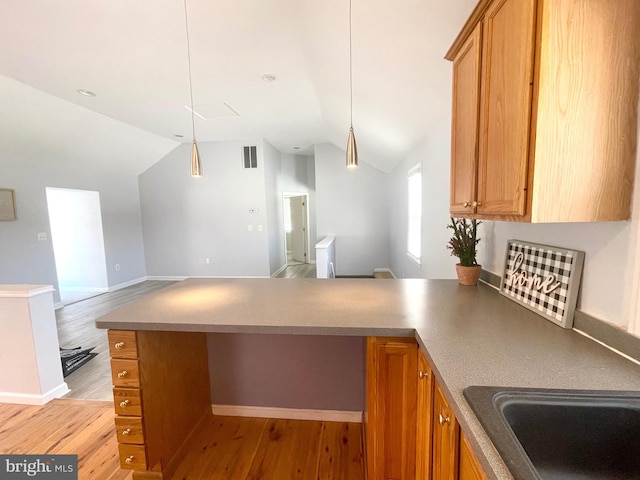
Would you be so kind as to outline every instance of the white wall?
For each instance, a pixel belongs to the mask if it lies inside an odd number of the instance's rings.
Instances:
[[[147,271],[150,276],[270,276],[263,142],[259,140],[243,140],[241,141],[207,142],[198,143],[203,169],[203,178],[192,178],[189,173],[190,145],[184,143],[139,176],[139,180]],[[258,169],[243,169],[241,150],[243,145],[257,145]],[[210,264],[200,263],[199,259],[209,257]],[[250,213],[250,209],[257,209],[258,213]],[[248,225],[252,225],[253,230],[248,232]]]
[[[410,155],[389,175],[389,204],[395,206],[390,211],[390,268],[398,278],[455,278],[455,258],[450,257],[446,244],[450,236],[446,227],[449,221],[449,197],[450,147],[448,123],[443,122],[437,130],[432,132],[427,140],[413,150]],[[407,173],[418,161],[422,163],[423,196],[422,205],[423,214],[422,218],[421,265],[419,266],[407,256],[407,210],[408,194]]]
[[[387,199],[387,174],[367,164],[365,159],[361,159],[360,166],[352,171],[345,166],[345,152],[331,144],[320,144],[315,146],[316,197],[317,211],[317,234],[318,240],[329,234],[336,234],[336,275],[372,275],[374,268],[385,268],[389,266],[389,223]]]
[[[137,180],[137,176],[70,168],[63,162],[57,162],[55,157],[33,158],[13,153],[4,152],[0,158],[0,176],[2,187],[15,188],[18,220],[10,222],[1,222],[0,232],[0,283],[22,283],[58,285],[46,198],[46,187],[68,188],[94,190],[100,193],[102,208],[104,238],[108,277],[108,283],[110,287],[146,276]],[[37,235],[40,231],[47,234],[47,241],[38,241]],[[60,302],[59,293],[55,292],[53,301]],[[116,271],[114,267],[116,263],[121,264],[121,271]]]
[[[269,271],[271,276],[287,263],[283,245],[285,241],[284,237],[282,211],[282,196],[280,186],[279,178],[281,174],[281,155],[279,151],[266,142],[264,142],[265,192],[267,223],[268,245],[269,265]]]
[[[51,238],[54,250],[57,274],[60,289],[79,289],[83,291],[97,291],[102,288],[105,292],[108,285],[99,193],[94,191],[48,188],[46,192],[50,222]]]

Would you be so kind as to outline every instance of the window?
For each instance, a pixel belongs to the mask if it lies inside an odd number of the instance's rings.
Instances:
[[[421,230],[422,208],[422,177],[421,164],[416,165],[408,171],[408,213],[407,248],[408,255],[420,265],[421,259]]]

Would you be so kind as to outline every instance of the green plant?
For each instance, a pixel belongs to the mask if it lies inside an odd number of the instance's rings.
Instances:
[[[477,245],[480,240],[477,236],[477,226],[482,223],[474,219],[471,220],[451,218],[451,224],[446,227],[454,230],[454,236],[448,241],[447,248],[451,251],[451,255],[460,258],[460,266],[474,266],[478,265],[476,260],[477,250]]]

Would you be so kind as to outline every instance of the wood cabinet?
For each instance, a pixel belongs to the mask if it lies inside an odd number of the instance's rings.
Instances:
[[[417,371],[418,348],[413,338],[396,338],[368,337],[367,342],[367,394],[365,422],[365,430],[368,480],[411,480],[415,479],[416,454]]]
[[[433,461],[432,476],[433,480],[457,480],[458,476],[458,452],[459,430],[457,420],[440,387],[436,381],[434,398],[433,421]]]
[[[635,0],[585,2],[580,0],[481,0],[446,56],[453,64],[452,152],[450,213],[456,216],[535,222],[565,222],[623,220],[630,217],[637,133],[638,81],[640,70],[640,4]]]
[[[433,372],[422,351],[418,350],[418,380],[417,393],[418,397],[417,404],[417,422],[416,445],[416,480],[426,480],[431,478],[432,460],[433,407],[434,383]]]
[[[108,334],[110,348],[115,411],[117,415],[115,420],[121,467],[134,470],[132,479],[168,479],[183,456],[185,441],[201,421],[211,416],[211,406],[207,355],[206,334],[202,333],[110,330]]]
[[[459,474],[458,476],[459,480],[486,480],[486,476],[474,454],[462,429],[460,433],[459,468]]]

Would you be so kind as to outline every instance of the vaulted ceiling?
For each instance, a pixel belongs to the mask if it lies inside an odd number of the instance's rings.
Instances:
[[[197,141],[245,138],[264,138],[284,153],[307,152],[315,142],[330,142],[344,149],[349,123],[348,0],[187,0],[195,109],[209,119],[196,118]],[[3,0],[0,18],[0,73],[54,96],[168,140],[183,142],[191,141],[191,116],[184,106],[190,104],[183,0]],[[450,108],[450,65],[442,58],[477,0],[353,0],[353,119],[361,159],[388,172],[418,143],[427,136],[431,127],[443,121],[442,112]],[[48,112],[48,117],[64,123],[69,113]],[[95,98],[78,95],[78,88],[96,92]],[[277,77],[273,82],[263,81],[265,73]],[[9,99],[0,97],[0,103],[9,104]]]

